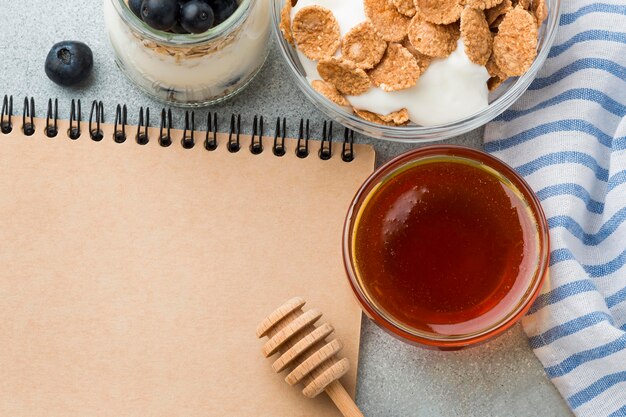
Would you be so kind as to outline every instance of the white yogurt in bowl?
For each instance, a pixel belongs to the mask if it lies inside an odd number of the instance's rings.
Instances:
[[[472,63],[464,52],[463,42],[459,39],[457,48],[450,56],[444,59],[435,59],[413,87],[403,90],[386,92],[376,87],[371,87],[369,91],[359,96],[347,96],[348,101],[356,108],[380,114],[388,114],[402,108],[407,108],[411,122],[424,126],[429,126],[443,124],[455,121],[471,115],[488,106],[488,93],[487,81],[490,77],[485,67]]]
[[[384,115],[406,108],[411,122],[423,126],[431,126],[444,124],[456,121],[472,115],[489,106],[489,93],[487,85],[490,75],[485,67],[472,62],[465,53],[463,41],[459,39],[456,50],[445,59],[433,59],[430,65],[420,77],[415,86],[402,90],[387,92],[373,85],[365,94],[345,97],[354,108]],[[299,0],[291,12],[292,21],[298,11],[307,6],[319,5],[332,11],[338,23],[342,37],[355,26],[367,20],[363,6],[363,0]],[[309,81],[321,80],[317,67],[317,62],[311,60],[297,49],[297,55]],[[335,55],[340,56],[340,50]]]

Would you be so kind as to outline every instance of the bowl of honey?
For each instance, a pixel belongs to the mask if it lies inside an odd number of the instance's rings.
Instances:
[[[548,227],[541,205],[529,185],[505,163],[481,151],[458,146],[442,145],[419,148],[398,157],[380,168],[366,180],[354,198],[347,216],[344,229],[343,250],[344,261],[350,284],[365,313],[379,325],[402,339],[419,345],[442,349],[456,349],[477,344],[500,334],[517,322],[530,307],[540,290],[548,271],[549,257]]]

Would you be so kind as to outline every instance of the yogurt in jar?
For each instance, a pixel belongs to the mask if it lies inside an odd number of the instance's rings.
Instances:
[[[107,31],[116,56],[117,63],[130,79],[149,94],[161,100],[186,105],[198,105],[207,104],[227,98],[245,86],[261,68],[267,56],[270,30],[268,0],[242,0],[238,9],[232,17],[224,23],[226,27],[218,26],[205,34],[192,36],[157,33],[151,33],[148,27],[135,27],[135,17],[122,0],[104,0],[104,14]]]

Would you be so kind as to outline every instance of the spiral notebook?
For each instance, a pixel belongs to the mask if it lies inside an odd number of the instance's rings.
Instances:
[[[223,121],[210,116],[211,128],[192,131],[192,121],[206,120],[206,112],[187,113],[187,131],[169,129],[168,116],[162,112],[161,127],[139,129],[125,124],[126,110],[118,107],[114,124],[103,124],[101,104],[95,103],[90,118],[78,123],[77,108],[72,111],[72,121],[56,120],[52,110],[47,120],[34,118],[34,107],[26,106],[25,119],[13,115],[9,131],[7,105],[3,111],[0,138],[0,410],[0,416],[39,417],[212,417],[330,417],[339,415],[325,395],[310,401],[276,374],[261,353],[262,341],[255,339],[256,324],[275,307],[295,295],[307,298],[309,306],[319,308],[344,344],[343,355],[350,359],[352,370],[342,380],[352,393],[355,387],[361,313],[349,289],[342,264],[341,241],[344,216],[353,195],[374,167],[374,152],[369,146],[344,144],[343,128],[329,151],[329,131],[324,142],[306,139],[307,124],[303,122],[300,140],[282,139],[284,127],[260,140],[261,121],[257,119],[255,137],[238,133],[237,117]],[[227,133],[215,133],[218,120]],[[293,130],[299,137],[298,122]]]

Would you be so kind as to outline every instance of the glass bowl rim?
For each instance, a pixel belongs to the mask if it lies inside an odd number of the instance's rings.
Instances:
[[[422,346],[441,348],[459,348],[477,344],[500,334],[516,323],[527,312],[538,295],[548,274],[550,254],[550,244],[547,220],[539,199],[524,178],[505,162],[483,151],[465,146],[436,144],[417,148],[399,155],[376,170],[364,181],[351,202],[344,222],[342,242],[342,255],[347,278],[355,296],[363,310],[377,325],[403,340]],[[361,207],[376,185],[408,164],[427,158],[439,156],[455,156],[455,153],[460,153],[459,157],[482,164],[486,164],[479,157],[488,161],[487,166],[494,170],[505,179],[513,183],[523,196],[534,218],[530,220],[538,229],[539,250],[536,269],[528,286],[505,317],[479,331],[467,335],[432,337],[421,331],[413,331],[406,326],[400,327],[390,319],[371,302],[359,283],[352,260],[352,239],[355,219]]]
[[[546,27],[544,35],[545,39],[540,48],[538,54],[530,68],[525,74],[515,80],[504,93],[479,112],[454,122],[427,127],[414,125],[400,126],[386,126],[364,120],[348,112],[319,94],[298,70],[299,62],[295,62],[290,52],[291,45],[284,39],[280,30],[280,16],[284,0],[271,0],[273,27],[274,34],[278,40],[279,48],[298,86],[308,99],[324,112],[329,117],[361,134],[385,140],[409,143],[420,143],[443,140],[466,133],[482,126],[495,118],[507,109],[525,92],[537,75],[547,58],[556,36],[562,10],[561,5],[561,0],[551,0],[548,16],[544,23]]]

